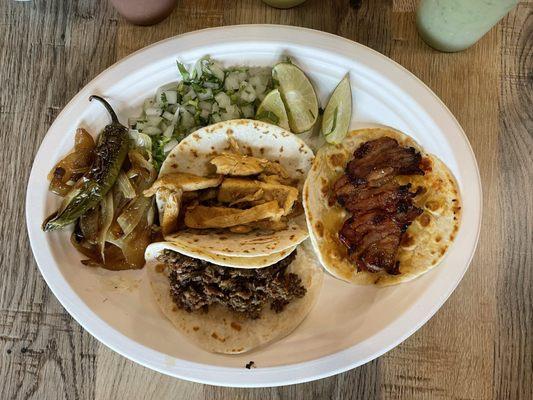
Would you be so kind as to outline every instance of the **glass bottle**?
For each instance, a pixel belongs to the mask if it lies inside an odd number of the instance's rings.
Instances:
[[[417,10],[416,20],[419,34],[426,43],[435,49],[445,52],[455,52],[463,50],[473,45],[485,34],[517,4],[519,0],[421,0]]]

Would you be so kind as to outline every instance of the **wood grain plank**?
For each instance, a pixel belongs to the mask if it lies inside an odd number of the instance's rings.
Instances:
[[[107,399],[117,397],[133,399],[172,398],[197,399],[350,399],[354,398],[465,399],[533,399],[533,323],[532,228],[533,209],[531,160],[533,144],[532,85],[533,55],[532,0],[525,1],[501,24],[471,49],[457,54],[443,54],[430,49],[418,38],[414,24],[415,0],[333,1],[311,0],[289,11],[270,8],[258,0],[180,0],[171,17],[152,27],[129,26],[105,1],[78,0],[70,2],[52,0],[48,2],[9,2],[0,8],[0,67],[0,132],[2,164],[0,187],[11,189],[0,197],[0,263],[3,273],[0,283],[0,385],[0,399]],[[447,303],[426,326],[389,354],[355,370],[315,382],[278,388],[242,390],[194,384],[159,374],[127,360],[98,343],[65,312],[46,287],[33,260],[24,227],[24,196],[31,163],[44,133],[69,99],[86,83],[113,62],[148,44],[177,34],[203,28],[241,23],[275,23],[303,26],[338,34],[369,46],[400,62],[427,83],[445,102],[464,127],[478,159],[484,186],[484,218],[479,248],[469,272]]]
[[[494,390],[493,397],[497,399],[533,399],[533,256],[532,252],[533,238],[533,169],[530,164],[533,159],[533,2],[522,2],[517,9],[503,21],[501,32],[502,48],[500,90],[499,94],[500,116],[498,144],[494,151],[500,155],[498,166],[498,176],[501,183],[501,191],[491,199],[498,204],[498,212],[501,216],[501,230],[504,240],[496,260],[497,268],[496,281],[498,301],[497,319],[498,333],[495,343]]]
[[[52,122],[66,103],[89,79],[108,65],[114,58],[114,48],[115,24],[107,20],[109,9],[104,2],[99,6],[90,1],[54,2],[7,2],[2,4],[0,15],[0,86],[0,131],[2,166],[0,185],[6,193],[0,197],[0,229],[2,282],[0,292],[0,399],[7,399],[89,399],[94,397],[97,342],[64,311],[42,280],[32,256],[26,234],[24,212],[26,184],[33,158],[44,135]]]
[[[494,277],[498,267],[496,263],[498,248],[504,239],[499,232],[489,228],[500,226],[501,222],[491,200],[497,196],[500,189],[496,176],[498,155],[496,151],[498,138],[498,87],[492,83],[499,79],[499,53],[500,43],[497,29],[493,30],[471,49],[460,53],[446,54],[433,50],[417,36],[414,13],[395,13],[392,58],[410,70],[427,84],[444,102],[454,114],[466,132],[476,154],[484,187],[484,213],[482,233],[477,253],[463,281],[445,305],[431,321],[405,343],[384,356],[383,370],[384,398],[437,399],[455,398],[468,399],[485,399],[491,396],[496,301]]]
[[[111,399],[116,398],[119,393],[121,398],[128,399],[172,399],[170,398],[191,400],[200,399],[204,399],[203,393],[204,385],[197,384],[167,376],[145,368],[119,355],[102,345],[99,348],[97,353],[98,365],[98,373],[96,377],[95,399]]]

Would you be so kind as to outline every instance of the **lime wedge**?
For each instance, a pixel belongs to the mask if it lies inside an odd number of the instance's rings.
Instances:
[[[350,125],[352,110],[352,97],[350,84],[348,75],[346,75],[337,86],[330,98],[324,112],[322,122],[322,132],[325,138],[328,143],[339,143],[343,140],[347,133]]]
[[[277,125],[283,129],[290,130],[287,113],[279,91],[278,89],[274,89],[267,94],[259,106],[256,113],[256,119],[259,120]]]
[[[307,131],[312,128],[316,121],[318,116],[318,102],[316,94],[310,81],[300,69],[293,64],[288,62],[281,62],[274,66],[272,72],[273,79],[278,82],[278,88],[287,111],[290,128],[293,133],[301,133]]]

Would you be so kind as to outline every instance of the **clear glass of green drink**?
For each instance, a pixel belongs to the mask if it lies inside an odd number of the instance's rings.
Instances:
[[[417,10],[416,20],[419,33],[423,40],[432,47],[443,52],[455,52],[463,50],[473,45],[485,34],[518,3],[518,0],[421,0]]]

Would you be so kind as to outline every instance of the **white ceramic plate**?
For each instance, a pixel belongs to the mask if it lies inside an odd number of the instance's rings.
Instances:
[[[452,114],[430,89],[404,68],[377,52],[353,42],[327,33],[287,26],[253,25],[209,29],[178,36],[150,46],[127,57],[100,74],[73,98],[51,126],[36,156],[29,181],[26,201],[27,225],[32,248],[42,274],[50,288],[69,313],[96,338],[117,352],[145,366],[169,375],[203,383],[243,387],[285,385],[326,377],[364,364],[391,349],[417,330],[438,310],[460,281],[468,266],[476,246],[481,221],[481,189],[478,168],[467,138]],[[301,326],[285,339],[255,352],[236,356],[215,355],[202,351],[182,338],[158,310],[144,277],[144,271],[112,272],[82,266],[79,261],[81,257],[70,245],[68,232],[43,234],[39,225],[57,206],[60,200],[47,192],[46,174],[58,160],[72,148],[75,128],[83,126],[96,134],[108,121],[108,116],[100,105],[87,102],[90,94],[101,94],[109,98],[123,121],[139,112],[143,99],[153,95],[158,86],[177,79],[176,58],[189,63],[207,54],[227,64],[271,65],[288,54],[314,81],[322,106],[340,79],[349,71],[351,79],[354,104],[352,128],[378,124],[393,126],[411,135],[429,151],[439,156],[450,168],[458,180],[463,199],[463,220],[455,243],[440,266],[412,282],[388,288],[358,287],[327,277],[317,305]],[[258,368],[248,370],[243,367],[252,359]]]

